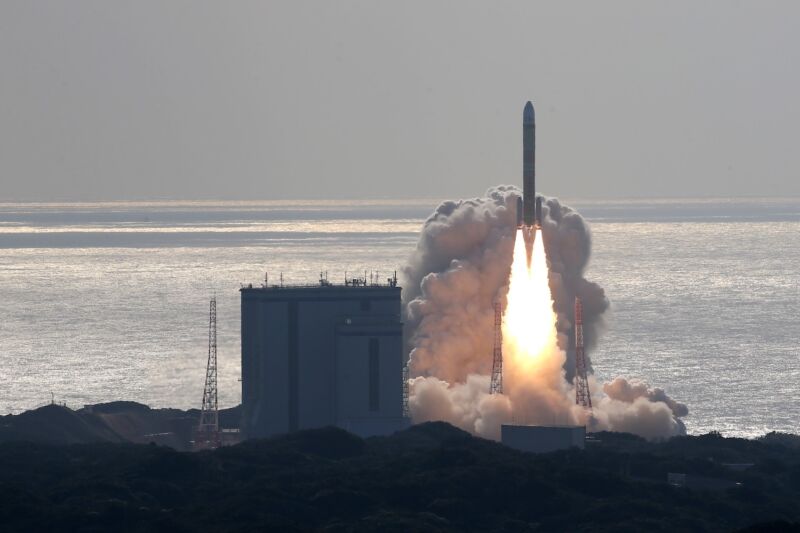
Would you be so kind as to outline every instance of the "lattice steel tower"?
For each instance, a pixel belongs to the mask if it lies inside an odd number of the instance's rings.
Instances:
[[[219,427],[217,372],[216,296],[210,299],[208,340],[208,357],[205,384],[202,405],[195,443],[201,447],[208,447],[215,448],[221,446],[221,435]]]
[[[493,361],[490,390],[490,394],[503,394],[503,379],[502,334],[502,311],[501,304],[498,300],[494,305],[494,334]]]
[[[592,405],[587,376],[583,335],[582,306],[580,298],[576,297],[575,302],[575,374],[574,381],[576,392],[576,404],[582,406],[591,412]]]

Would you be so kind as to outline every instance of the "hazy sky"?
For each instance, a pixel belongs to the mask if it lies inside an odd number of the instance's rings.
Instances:
[[[537,114],[537,183],[540,193],[563,197],[737,195],[799,195],[800,2],[652,2],[648,1],[606,2],[325,1],[247,2],[192,1],[151,2],[3,0],[0,4],[0,200],[371,198],[398,197],[452,198],[477,195],[495,183],[521,184],[521,114],[526,99],[533,99]]]

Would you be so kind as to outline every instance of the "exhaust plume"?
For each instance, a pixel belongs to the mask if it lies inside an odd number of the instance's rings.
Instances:
[[[520,192],[515,187],[501,186],[489,190],[484,198],[442,203],[425,222],[417,247],[404,270],[404,305],[409,366],[411,375],[409,407],[414,421],[444,420],[480,436],[498,439],[501,423],[566,424],[589,424],[591,430],[606,429],[636,433],[651,439],[686,433],[680,418],[688,413],[686,406],[669,398],[663,390],[621,378],[599,386],[590,374],[589,381],[595,405],[593,420],[586,421],[586,412],[574,403],[574,350],[572,304],[576,295],[582,299],[584,308],[584,334],[589,372],[592,366],[588,356],[599,338],[608,301],[602,288],[582,277],[590,256],[591,240],[587,225],[577,212],[552,197],[543,204],[541,238],[533,240],[530,274],[517,271],[522,238],[517,233],[515,208]],[[504,307],[504,395],[489,395],[494,312],[493,303],[498,298]],[[540,309],[544,300],[547,314],[528,326],[508,323],[539,315],[540,310],[518,307],[532,304],[518,294],[536,294],[535,287],[544,288],[546,295],[533,297]],[[536,248],[544,242],[549,270],[535,264]],[[512,339],[512,332],[531,332],[529,339]],[[550,276],[544,281],[531,281],[536,276]],[[544,262],[544,249],[537,260]]]

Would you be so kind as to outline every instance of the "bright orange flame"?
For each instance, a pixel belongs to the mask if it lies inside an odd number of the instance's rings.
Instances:
[[[518,229],[516,237],[507,301],[502,323],[504,366],[513,381],[529,378],[548,363],[547,358],[554,352],[553,348],[557,347],[556,315],[553,309],[553,301],[549,285],[548,268],[541,230],[536,228],[530,261],[528,261],[524,229]]]

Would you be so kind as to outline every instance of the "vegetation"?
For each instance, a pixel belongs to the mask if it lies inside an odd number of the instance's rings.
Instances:
[[[0,416],[0,442],[11,442],[22,441],[55,444],[69,444],[103,442],[129,442],[146,444],[154,441],[178,450],[190,450],[193,428],[198,424],[199,410],[156,409],[134,402],[118,401],[90,406],[77,410],[54,404],[48,405],[16,415]],[[237,427],[242,410],[238,407],[220,410],[220,424],[224,427]]]
[[[800,530],[800,437],[771,434],[759,440],[729,439],[714,435],[676,438],[663,443],[649,443],[631,435],[603,433],[588,448],[534,456],[474,437],[443,423],[426,423],[386,438],[361,439],[336,428],[305,431],[267,440],[256,440],[211,452],[187,453],[160,446],[109,442],[65,445],[7,442],[0,445],[0,528],[4,531],[62,530],[67,531],[412,531],[727,531],[748,527]],[[670,486],[666,481],[668,472],[687,474],[685,487]]]

